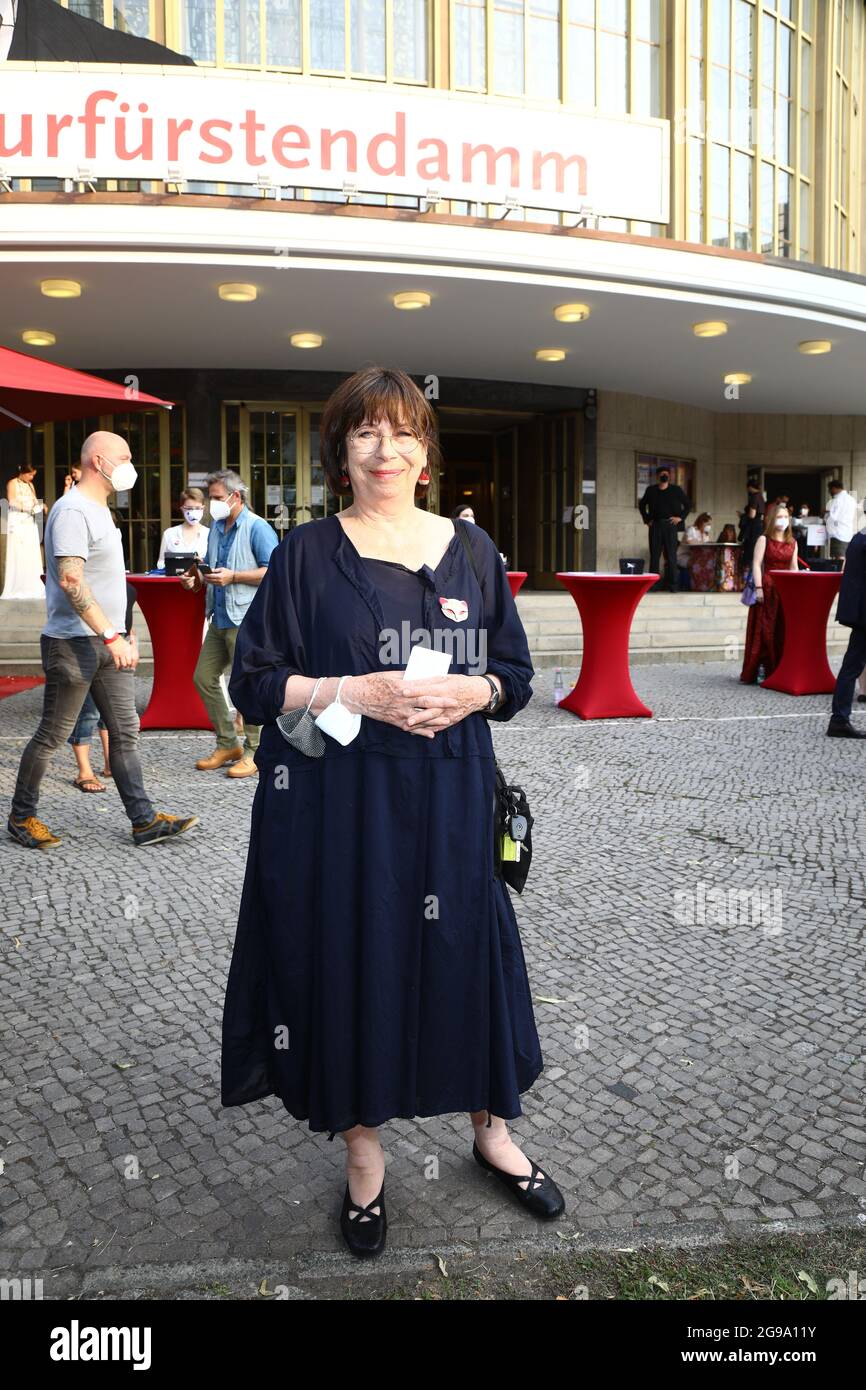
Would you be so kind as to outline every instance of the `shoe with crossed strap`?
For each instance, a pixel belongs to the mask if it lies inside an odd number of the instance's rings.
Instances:
[[[474,1141],[472,1153],[475,1159],[482,1167],[496,1176],[528,1211],[543,1219],[555,1219],[563,1213],[565,1206],[563,1195],[551,1178],[547,1175],[530,1159],[531,1174],[510,1174],[492,1164],[484,1156]],[[526,1183],[527,1187],[521,1187],[520,1183]]]
[[[340,1225],[345,1241],[353,1254],[361,1258],[377,1256],[385,1247],[387,1219],[384,1198],[384,1178],[379,1194],[365,1206],[354,1203],[351,1198],[347,1181],[340,1219]],[[379,1208],[375,1214],[373,1208]],[[349,1213],[358,1213],[354,1217]]]

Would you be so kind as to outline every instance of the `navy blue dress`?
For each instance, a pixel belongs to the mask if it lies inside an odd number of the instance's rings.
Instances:
[[[279,545],[239,631],[229,687],[233,702],[248,721],[263,726],[255,758],[259,771],[238,924],[225,997],[222,1031],[221,1104],[242,1105],[273,1094],[315,1133],[378,1125],[390,1119],[485,1110],[511,1120],[522,1113],[518,1096],[532,1086],[543,1066],[521,941],[507,886],[494,874],[492,824],[495,762],[488,719],[508,720],[529,702],[533,671],[526,639],[495,544],[479,526],[467,527],[482,582],[480,589],[456,532],[439,565],[416,570],[362,558],[335,515],[295,527]],[[312,759],[288,745],[276,725],[288,676],[349,675],[404,668],[410,643],[397,652],[385,644],[390,631],[452,651],[451,674],[497,673],[508,699],[493,717],[475,713],[429,739],[364,716],[358,736],[345,747],[327,736],[324,756]]]

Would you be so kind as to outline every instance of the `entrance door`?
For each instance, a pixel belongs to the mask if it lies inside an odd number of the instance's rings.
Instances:
[[[540,465],[538,479],[538,533],[534,582],[539,588],[559,588],[556,572],[576,571],[581,569],[582,540],[589,518],[585,511],[575,511],[582,506],[582,467],[583,415],[576,411],[540,416],[538,420],[539,430]]]
[[[280,535],[298,524],[339,511],[342,502],[328,491],[319,457],[319,435],[320,407],[289,403],[263,403],[224,404],[226,467],[236,467],[249,487],[249,503],[253,511],[268,520]]]
[[[778,472],[764,470],[764,490],[769,502],[773,502],[776,496],[788,495],[796,515],[800,505],[807,505],[811,515],[821,516],[826,509],[828,496],[826,482],[833,474],[817,470]]]

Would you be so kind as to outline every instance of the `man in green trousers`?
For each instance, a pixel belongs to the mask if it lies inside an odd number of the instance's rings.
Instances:
[[[237,631],[264,575],[271,555],[279,540],[272,527],[246,505],[247,486],[234,471],[220,471],[207,475],[211,524],[206,560],[209,570],[203,574],[196,566],[181,580],[185,588],[198,589],[205,583],[208,629],[194,674],[194,682],[216,733],[217,745],[213,753],[195,763],[198,770],[213,770],[227,765],[227,777],[246,777],[258,772],[253,757],[259,742],[260,727],[245,724],[243,745],[239,740],[219,679],[231,672]]]

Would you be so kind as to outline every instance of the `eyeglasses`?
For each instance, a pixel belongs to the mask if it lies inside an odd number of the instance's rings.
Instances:
[[[380,440],[384,438],[390,438],[396,451],[402,455],[409,455],[416,449],[421,442],[420,437],[410,430],[403,429],[390,436],[382,434],[378,431],[370,428],[366,428],[354,432],[349,438],[359,455],[367,455],[373,452],[378,448]]]

